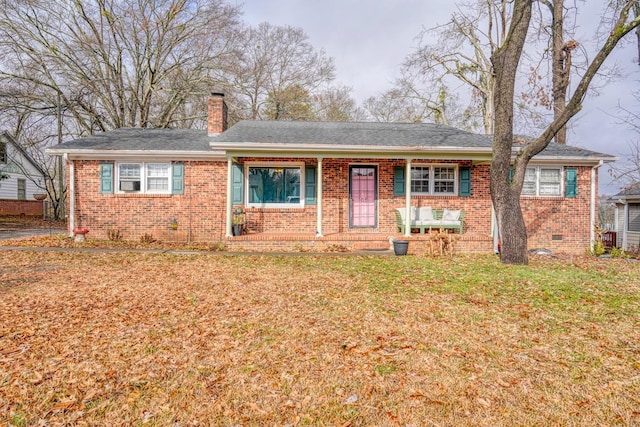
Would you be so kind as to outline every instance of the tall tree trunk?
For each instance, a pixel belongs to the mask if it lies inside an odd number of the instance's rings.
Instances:
[[[510,171],[513,140],[514,90],[518,64],[521,57],[531,17],[531,0],[516,0],[513,7],[513,16],[507,37],[501,47],[495,51],[491,58],[494,67],[496,92],[494,100],[495,110],[495,123],[493,145],[493,155],[490,176],[490,191],[497,218],[501,244],[500,258],[503,263],[514,264],[528,264],[526,227],[520,206],[519,198],[527,162],[514,164],[514,180],[510,179]]]
[[[635,32],[636,32],[637,41],[638,55],[638,63],[640,66],[640,27],[637,27]],[[640,14],[640,2],[636,2],[633,7],[634,16],[637,18]]]
[[[571,61],[571,52],[573,44],[569,45],[565,45],[564,40],[564,31],[563,27],[564,13],[563,0],[554,0],[552,7],[552,74],[554,119],[557,119],[562,113],[566,107],[566,96],[569,84],[569,80]],[[555,141],[560,144],[566,144],[567,133],[565,125],[558,132],[555,137]]]

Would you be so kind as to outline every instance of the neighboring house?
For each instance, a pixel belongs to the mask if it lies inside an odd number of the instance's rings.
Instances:
[[[7,131],[1,131],[0,136],[0,173],[7,178],[0,180],[0,215],[15,214],[40,215],[42,211],[42,203],[35,201],[33,194],[44,193],[35,183],[45,183],[44,172],[41,168],[17,141]]]
[[[69,191],[69,229],[88,227],[94,237],[105,237],[116,231],[128,239],[137,239],[146,233],[163,240],[222,242],[230,249],[276,250],[302,250],[388,248],[390,238],[401,238],[394,209],[409,206],[465,211],[464,230],[456,244],[459,250],[491,252],[497,243],[495,221],[489,191],[489,172],[492,150],[491,137],[436,124],[321,122],[243,121],[226,130],[226,105],[222,94],[214,94],[209,100],[208,131],[157,129],[120,129],[68,142],[47,150],[52,154],[66,156]],[[552,144],[530,162],[521,202],[527,225],[530,246],[583,254],[594,239],[598,167],[616,158],[575,147]],[[411,251],[419,251],[431,243],[429,233],[423,235],[411,234]],[[243,212],[245,235],[232,236],[232,220],[240,208]]]
[[[615,204],[615,216],[616,246],[628,251],[640,249],[640,183],[636,183],[609,199]]]

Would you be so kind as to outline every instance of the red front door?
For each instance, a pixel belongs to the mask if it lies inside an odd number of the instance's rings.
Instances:
[[[350,188],[350,206],[349,223],[350,227],[376,227],[377,223],[377,166],[350,166],[350,178],[349,182]]]

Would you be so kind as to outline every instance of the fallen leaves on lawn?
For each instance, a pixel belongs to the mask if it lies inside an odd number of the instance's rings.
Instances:
[[[184,256],[128,253],[109,254],[20,252],[2,251],[0,255],[0,425],[145,425],[168,426],[211,425],[360,425],[609,425],[638,423],[636,396],[640,394],[638,266],[616,262],[604,266],[581,260],[578,267],[545,260],[526,268],[503,267],[488,257],[425,259],[414,257],[383,258],[375,257]]]

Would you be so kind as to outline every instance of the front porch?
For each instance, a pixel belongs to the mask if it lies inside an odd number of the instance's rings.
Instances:
[[[392,251],[392,240],[409,240],[409,254],[420,254],[437,253],[438,249],[437,233],[415,234],[407,237],[400,233],[369,232],[365,233],[348,232],[336,233],[329,233],[319,237],[313,233],[266,233],[254,233],[231,237],[227,237],[224,242],[228,250],[235,251],[281,252],[331,252]],[[446,234],[453,239],[454,251],[468,253],[493,253],[493,240],[491,236],[473,233],[457,234],[450,233]]]

